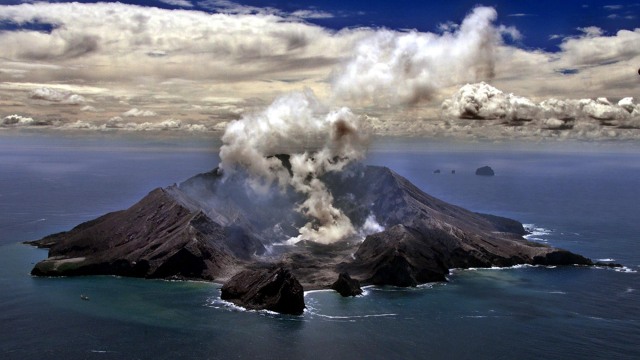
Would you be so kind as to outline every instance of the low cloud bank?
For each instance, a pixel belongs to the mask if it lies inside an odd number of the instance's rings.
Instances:
[[[81,120],[72,121],[52,120],[44,119],[46,120],[35,119],[32,117],[13,114],[5,117],[0,120],[0,128],[46,128],[64,130],[114,131],[182,131],[193,132],[222,131],[219,127],[213,125],[209,127],[202,124],[196,124],[186,123],[180,120],[172,119],[156,122],[144,122],[140,123],[134,122],[126,122],[120,117],[114,117],[103,123],[98,123]]]
[[[550,120],[555,119],[565,122],[588,118],[603,121],[607,121],[611,124],[621,125],[629,122],[634,123],[640,116],[640,106],[634,102],[633,97],[626,97],[614,104],[605,97],[594,99],[558,99],[552,98],[536,103],[527,98],[504,92],[486,83],[482,82],[474,84],[467,84],[460,88],[450,99],[446,99],[442,104],[443,116],[450,118],[483,120],[490,119],[502,119],[513,122],[539,120]],[[559,124],[558,120],[549,122]]]
[[[441,133],[443,129],[450,133],[457,132],[471,134],[475,136],[497,139],[510,138],[543,138],[552,137],[590,140],[620,138],[635,139],[640,138],[640,105],[631,97],[625,97],[615,103],[603,97],[592,99],[562,99],[550,98],[537,103],[527,98],[504,92],[486,83],[481,83],[463,85],[456,93],[442,103],[443,122],[439,127]],[[432,132],[439,132],[437,127],[431,127]]]
[[[0,123],[3,127],[14,126],[31,126],[35,124],[36,122],[33,118],[29,117],[22,116],[20,115],[15,114],[4,117]]]

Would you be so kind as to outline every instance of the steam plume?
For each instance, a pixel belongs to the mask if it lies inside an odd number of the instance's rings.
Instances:
[[[334,242],[357,233],[348,217],[333,205],[333,198],[322,178],[324,173],[341,171],[351,162],[363,158],[366,141],[356,116],[347,108],[330,110],[318,100],[310,90],[282,95],[262,112],[246,116],[229,124],[222,138],[223,144],[220,152],[221,168],[228,174],[240,168],[248,173],[250,189],[258,193],[267,193],[276,185],[284,192],[289,186],[304,197],[295,209],[309,220],[299,231],[299,235],[290,241],[309,240],[324,243]],[[428,98],[441,87],[468,80],[484,79],[493,77],[495,50],[502,40],[501,32],[506,30],[492,25],[498,14],[492,7],[477,7],[467,16],[459,27],[455,26],[441,35],[414,31],[403,33],[385,30],[375,31],[357,45],[355,55],[333,74],[333,100],[362,102],[369,101],[385,104],[412,104]],[[290,154],[287,167],[279,154]],[[515,29],[505,29],[515,35]]]
[[[252,190],[258,193],[265,193],[275,185],[284,190],[290,185],[297,193],[304,195],[304,201],[297,205],[297,210],[309,219],[306,225],[299,229],[300,235],[291,241],[310,240],[322,243],[330,243],[357,233],[348,217],[339,209],[333,206],[333,197],[320,177],[325,173],[342,171],[349,163],[364,158],[366,138],[362,133],[357,118],[347,107],[329,111],[315,96],[310,90],[289,93],[278,98],[266,109],[259,113],[245,116],[229,124],[222,138],[223,144],[220,151],[221,167],[226,173],[232,173],[241,168],[249,173],[249,184]],[[283,153],[289,154],[290,169],[280,157],[273,156]],[[311,143],[313,150],[309,149]]]
[[[449,30],[440,35],[413,31],[405,33],[387,30],[377,31],[359,43],[349,61],[336,71],[333,76],[333,93],[342,100],[382,102],[388,104],[410,104],[431,98],[435,91],[443,87],[463,82],[489,79],[494,76],[495,53],[502,40],[501,32],[505,32],[518,37],[517,29],[496,27],[493,23],[497,17],[495,9],[488,7],[477,7],[464,19],[460,26],[447,27]]]

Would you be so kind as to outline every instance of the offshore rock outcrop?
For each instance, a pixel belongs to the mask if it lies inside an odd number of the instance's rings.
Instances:
[[[484,167],[477,168],[475,173],[476,175],[485,176],[494,176],[495,174],[494,170],[489,166],[482,166]]]
[[[358,280],[351,278],[349,274],[345,272],[340,272],[338,279],[330,287],[344,297],[354,296],[361,295],[363,292],[360,286],[360,282]]]
[[[269,269],[250,269],[242,271],[231,278],[221,289],[221,299],[230,301],[237,305],[253,310],[268,310],[284,314],[299,315],[303,313],[305,307],[304,302],[304,292],[302,286],[289,270],[279,267]]]
[[[246,269],[268,271],[275,266],[286,268],[307,289],[330,288],[341,272],[346,272],[362,284],[409,286],[435,281],[444,281],[451,268],[506,266],[521,264],[559,265],[594,265],[588,258],[524,239],[525,230],[520,222],[496,216],[475,213],[434,198],[417,188],[406,179],[385,167],[355,165],[343,172],[324,174],[323,179],[334,199],[334,205],[346,214],[359,234],[332,244],[301,241],[294,245],[287,245],[286,240],[298,236],[298,229],[308,222],[296,209],[301,197],[291,190],[275,190],[262,197],[248,191],[241,173],[225,177],[217,170],[195,176],[180,184],[154,190],[129,209],[110,213],[82,224],[69,231],[48,236],[30,244],[49,248],[49,257],[35,265],[32,275],[61,276],[106,274],[150,278],[200,279],[223,282]],[[253,279],[246,274],[242,279]]]

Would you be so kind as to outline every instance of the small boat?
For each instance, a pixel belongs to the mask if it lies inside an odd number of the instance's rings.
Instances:
[[[82,294],[80,296],[81,300],[83,300],[88,301],[89,299],[90,298],[86,295]]]

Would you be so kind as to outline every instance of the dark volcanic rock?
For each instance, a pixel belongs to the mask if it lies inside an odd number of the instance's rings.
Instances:
[[[397,225],[387,230],[367,237],[354,255],[355,259],[352,263],[345,265],[345,269],[357,276],[363,278],[365,283],[370,283],[376,285],[391,285],[404,287],[415,286],[421,283],[440,281],[444,281],[448,271],[447,267],[440,259],[441,254],[428,244],[420,233],[403,225]]]
[[[352,279],[347,272],[340,273],[338,279],[330,287],[344,297],[354,296],[362,294],[362,290],[360,286],[360,282],[356,279]]]
[[[299,235],[298,231],[307,221],[296,209],[303,199],[291,190],[282,191],[278,189],[263,197],[248,192],[241,174],[235,173],[222,182],[222,171],[216,170],[195,176],[180,184],[154,190],[129,209],[108,214],[82,224],[69,231],[48,236],[30,244],[49,248],[49,258],[38,263],[31,272],[35,275],[55,276],[64,275],[115,275],[154,278],[200,279],[223,281],[247,268],[264,268],[276,264],[286,267],[307,289],[330,288],[340,272],[348,272],[350,276],[364,284],[411,286],[427,282],[444,281],[451,268],[506,266],[521,264],[559,265],[577,264],[592,265],[590,260],[567,251],[528,241],[521,237],[526,233],[520,222],[496,216],[474,213],[430,196],[388,168],[358,165],[339,173],[328,172],[322,178],[334,199],[334,205],[347,215],[355,229],[362,229],[366,223],[377,222],[382,231],[368,236],[364,241],[355,238],[329,245],[301,242],[294,246],[270,246]],[[291,160],[285,155],[275,155],[287,168]],[[258,274],[249,273],[242,276],[252,278]]]
[[[225,283],[221,290],[221,299],[230,301],[245,308],[255,310],[268,310],[280,313],[298,315],[302,314],[305,308],[303,287],[289,270],[279,267],[268,269],[245,270],[232,277],[229,281]]]
[[[479,168],[478,168],[475,173],[476,175],[485,176],[494,176],[495,174],[492,168],[488,166],[484,166]]]
[[[572,253],[568,251],[559,249],[542,255],[535,256],[532,263],[535,265],[594,265],[592,261],[580,255]]]
[[[49,258],[36,264],[32,271],[33,275],[51,276],[68,275],[115,275],[154,278],[173,278],[213,280],[224,275],[237,264],[237,257],[225,243],[229,230],[215,223],[200,211],[191,211],[175,200],[168,190],[156,189],[129,209],[108,214],[78,226],[70,231],[53,235],[34,243],[49,247]]]

